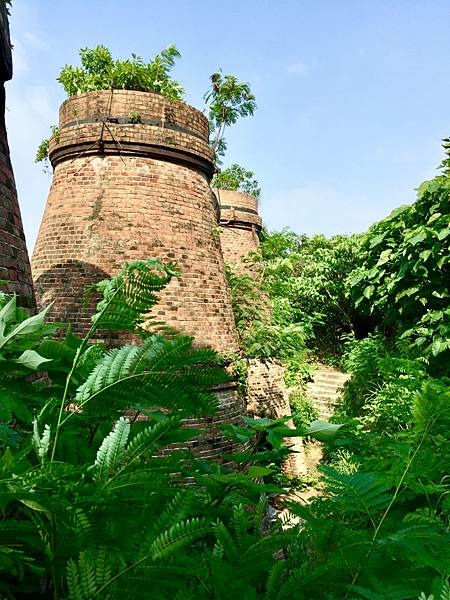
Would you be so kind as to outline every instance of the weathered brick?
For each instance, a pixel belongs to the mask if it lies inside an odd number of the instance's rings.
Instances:
[[[0,140],[0,279],[7,279],[7,291],[17,294],[19,303],[26,307],[34,308],[34,294],[29,261],[11,162],[5,124],[5,95],[4,82],[12,77],[11,47],[10,43],[8,21],[6,12],[5,3],[0,3]]]
[[[225,263],[237,265],[244,256],[251,252],[257,252],[259,248],[259,239],[258,235],[262,227],[262,220],[258,212],[258,200],[254,196],[236,191],[216,189],[215,194],[218,200],[220,209],[221,245]]]
[[[216,230],[218,225],[217,203],[210,190],[209,183],[213,170],[211,149],[208,143],[208,122],[202,113],[184,103],[168,100],[157,94],[119,90],[86,93],[68,100],[60,108],[60,135],[50,141],[50,159],[54,168],[54,174],[32,261],[37,296],[40,305],[55,301],[51,317],[58,321],[70,321],[76,333],[83,334],[89,327],[93,306],[83,307],[83,292],[87,285],[117,273],[125,261],[154,257],[176,262],[183,273],[161,292],[153,314],[170,325],[194,337],[197,344],[210,346],[221,352],[233,352],[238,350],[234,321],[226,282],[223,258]],[[224,414],[217,419],[236,423],[244,410],[233,386],[216,390]],[[203,456],[217,455],[219,449],[232,448],[217,432],[217,422],[213,420],[211,435],[214,443],[205,439],[198,445]],[[131,122],[132,113],[139,113],[140,122]]]

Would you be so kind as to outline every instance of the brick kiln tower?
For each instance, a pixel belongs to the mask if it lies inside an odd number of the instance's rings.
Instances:
[[[169,324],[194,337],[199,344],[209,345],[221,352],[233,352],[236,348],[235,327],[227,290],[219,239],[216,233],[218,208],[208,184],[213,170],[212,152],[208,142],[208,122],[203,114],[182,102],[169,100],[156,93],[121,90],[106,90],[82,94],[65,100],[60,109],[59,135],[50,140],[49,157],[54,169],[53,180],[32,261],[37,296],[41,305],[56,300],[52,318],[71,322],[79,333],[85,332],[90,322],[89,312],[82,309],[82,292],[88,284],[117,272],[125,261],[153,257],[177,262],[182,271],[182,278],[173,281],[161,295],[161,301],[157,307],[158,315]]]
[[[219,201],[220,208],[221,244],[225,263],[234,264],[238,264],[241,258],[251,252],[257,251],[259,247],[259,240],[258,235],[262,227],[262,220],[258,212],[258,199],[252,195],[236,191],[218,189],[214,191]]]
[[[5,95],[4,82],[12,78],[12,60],[8,21],[5,3],[0,3],[0,280],[7,280],[7,291],[16,293],[20,304],[25,307],[33,308],[35,303],[30,265],[26,245],[12,167],[10,158],[5,121]]]
[[[32,261],[37,296],[40,305],[56,300],[51,318],[72,323],[76,333],[85,333],[90,323],[90,312],[82,307],[83,291],[88,284],[116,273],[126,261],[153,257],[176,262],[182,271],[159,296],[160,300],[152,314],[183,332],[195,337],[197,344],[210,346],[221,352],[235,352],[238,346],[217,229],[218,221],[218,206],[209,186],[213,170],[208,121],[202,113],[180,101],[173,101],[155,93],[121,90],[106,90],[82,94],[65,100],[60,109],[59,135],[50,140],[49,155],[54,174]],[[232,385],[216,391],[222,406],[214,422],[238,420],[244,409]],[[212,432],[200,453],[205,456],[217,454],[226,443]]]
[[[255,196],[236,191],[217,189],[215,193],[220,206],[221,245],[225,263],[233,265],[239,272],[248,274],[256,279],[261,272],[258,263],[242,262],[242,258],[252,252],[257,252],[260,244],[258,235],[262,227],[262,220],[258,211],[258,200]],[[268,359],[254,359],[247,359],[247,410],[250,415],[261,416],[269,416],[270,418],[291,417],[291,410],[289,400],[289,394],[284,381],[284,375],[285,369],[282,363],[276,360]],[[286,443],[292,447],[295,453],[290,455],[284,466],[286,472],[296,475],[305,475],[307,471],[303,444],[301,438],[287,438]],[[295,427],[291,418],[286,424],[290,427]]]

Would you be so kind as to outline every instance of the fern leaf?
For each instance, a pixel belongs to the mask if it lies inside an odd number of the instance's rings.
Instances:
[[[222,521],[218,521],[212,525],[212,531],[216,537],[216,538],[224,550],[225,555],[228,560],[235,562],[239,562],[240,554],[236,545],[231,535]]]
[[[32,422],[32,413],[29,407],[36,403],[36,396],[33,392],[32,387],[19,381],[10,382],[8,386],[4,379],[0,385],[0,422],[7,423],[16,420],[27,423]]]
[[[95,563],[92,559],[92,556],[90,556],[86,553],[80,553],[79,563],[80,575],[80,580],[81,588],[86,599],[92,598],[97,590],[96,579],[95,567]]]
[[[404,585],[390,585],[383,581],[379,581],[376,587],[377,591],[372,590],[362,586],[354,585],[351,586],[351,590],[357,592],[361,598],[368,600],[408,600],[417,598],[417,589],[408,588]]]
[[[130,424],[127,418],[121,417],[116,423],[113,430],[103,441],[97,453],[93,471],[95,480],[100,481],[106,481],[116,469],[119,461],[122,457],[128,438],[130,430]]]
[[[268,576],[266,583],[265,600],[275,600],[278,591],[281,586],[281,582],[286,568],[286,564],[282,561],[275,561],[270,570]]]
[[[103,299],[97,304],[97,311],[91,319],[97,328],[117,330],[134,331],[145,318],[145,314],[156,304],[157,300],[155,293],[163,289],[174,275],[178,273],[173,264],[165,264],[155,259],[150,259],[146,261],[134,261],[126,264],[120,273],[110,279],[99,282],[96,286],[97,291],[103,294]]]
[[[152,528],[152,530],[158,533],[166,531],[172,524],[183,520],[189,512],[189,507],[192,503],[192,497],[182,492],[178,492],[172,499],[161,514],[157,518]]]
[[[350,474],[339,473],[335,469],[328,467],[322,467],[323,472],[326,474],[326,482],[327,490],[332,494],[331,498],[333,503],[338,506],[345,514],[350,514],[360,512],[365,513],[370,520],[378,512],[386,508],[391,498],[390,489],[382,479],[377,474],[361,472]]]
[[[189,544],[211,532],[211,525],[207,519],[195,518],[179,522],[156,538],[152,544],[150,550],[151,554],[154,559],[163,558],[172,555],[186,545]]]
[[[111,562],[108,549],[104,547],[99,547],[96,552],[95,569],[95,575],[98,586],[102,586],[106,584],[111,578]]]
[[[40,437],[38,429],[38,424],[36,418],[33,421],[33,443],[38,456],[41,461],[43,461],[49,449],[50,443],[50,426],[47,424],[45,424],[43,433]]]
[[[142,346],[127,345],[117,349],[110,350],[101,360],[82,386],[79,386],[75,399],[87,416],[92,415],[101,416],[115,410],[120,411],[130,408],[138,402],[140,408],[151,407],[176,408],[186,414],[196,415],[213,411],[218,403],[210,391],[210,386],[230,380],[223,369],[210,364],[216,360],[216,354],[211,349],[193,349],[192,339],[185,336],[178,336],[170,341],[159,336],[152,336],[145,340]]]
[[[67,566],[67,584],[69,592],[69,600],[85,600],[83,592],[81,588],[80,577],[78,569],[77,564],[73,559],[69,559]]]
[[[192,430],[181,429],[180,419],[176,417],[171,417],[148,426],[132,438],[127,447],[123,457],[125,463],[129,464],[138,460],[145,455],[149,455],[159,449],[165,447],[170,443],[181,441],[186,441],[192,437]]]

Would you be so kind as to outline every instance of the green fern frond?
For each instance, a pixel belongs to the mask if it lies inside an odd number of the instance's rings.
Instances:
[[[231,525],[236,543],[237,548],[242,551],[245,547],[245,542],[252,524],[252,514],[248,511],[246,511],[243,504],[239,504],[233,508],[231,521]]]
[[[192,503],[192,496],[180,491],[176,494],[157,518],[152,527],[152,531],[158,533],[166,531],[169,527],[175,523],[183,520],[189,512],[189,508]]]
[[[211,553],[214,560],[222,561],[224,557],[224,554],[225,550],[223,545],[220,541],[216,539],[216,540]]]
[[[95,567],[95,573],[96,581],[99,586],[103,586],[110,580],[111,576],[111,562],[108,549],[104,547],[97,548],[96,552]]]
[[[150,553],[153,559],[160,559],[172,555],[178,551],[183,547],[206,535],[211,532],[211,526],[208,520],[204,518],[194,518],[177,523],[168,530],[164,532],[155,539],[150,548]]]
[[[73,559],[69,559],[67,566],[67,576],[66,574],[67,585],[69,592],[69,600],[85,600],[83,592],[81,588],[80,577],[78,568],[76,563]]]
[[[330,499],[335,506],[339,506],[340,510],[345,514],[365,513],[370,520],[378,512],[386,508],[391,498],[390,487],[379,475],[372,473],[359,472],[351,474],[343,474],[330,467],[323,466],[321,470],[326,474],[326,491],[331,494]]]
[[[130,464],[163,448],[172,443],[182,442],[192,438],[195,433],[193,430],[182,429],[180,419],[176,417],[169,417],[156,423],[149,425],[133,437],[130,441],[123,455],[123,460],[125,464]]]
[[[187,593],[187,598],[191,597],[188,587],[193,578],[193,574],[198,574],[202,570],[196,561],[194,565],[187,556],[183,556],[183,561],[187,566],[181,566],[169,564],[142,564],[125,572],[119,573],[115,580],[102,589],[96,597],[100,600],[104,600],[106,590],[109,590],[113,600],[136,600],[136,598],[162,600],[173,600],[181,589]],[[194,597],[199,598],[198,593]]]
[[[39,405],[39,399],[37,394],[33,390],[32,386],[25,382],[15,381],[8,384],[5,377],[0,385],[0,422],[8,423],[14,420],[24,423],[30,423],[32,420],[32,412],[30,409]]]
[[[196,415],[213,412],[217,405],[217,401],[210,390],[211,386],[230,380],[223,369],[213,365],[216,358],[215,352],[209,349],[193,349],[191,338],[181,336],[168,340],[160,336],[151,336],[145,340],[142,346],[126,345],[108,352],[88,377],[84,384],[79,387],[74,400],[87,416],[92,415],[101,416],[137,406],[140,410],[144,408],[175,408],[185,414]]]
[[[266,583],[265,594],[265,600],[273,600],[277,597],[277,593],[281,586],[282,581],[286,568],[286,563],[280,560],[274,562],[269,572]]]
[[[397,559],[402,558],[410,562],[413,567],[421,569],[426,567],[434,569],[436,573],[445,576],[450,570],[450,533],[445,531],[443,527],[436,524],[422,523],[404,527],[385,537],[379,540],[377,546],[381,551],[390,555]]]
[[[224,550],[224,555],[227,559],[237,563],[239,562],[240,554],[238,548],[233,539],[233,538],[226,527],[223,522],[218,521],[212,525],[212,531],[218,541],[220,545]]]
[[[377,592],[364,587],[355,585],[351,586],[351,590],[358,593],[360,598],[363,598],[367,600],[406,600],[415,599],[417,596],[417,590],[398,585],[397,586],[389,585],[380,582],[379,589]]]
[[[116,423],[113,430],[103,441],[97,453],[93,470],[95,481],[106,481],[116,469],[120,460],[122,459],[125,447],[127,443],[130,431],[130,424],[127,418],[121,417]]]
[[[450,583],[447,579],[446,581],[442,581],[442,589],[440,593],[440,600],[450,600]]]
[[[178,272],[173,264],[165,264],[155,259],[150,259],[146,261],[134,261],[126,264],[120,273],[109,279],[99,282],[95,287],[97,291],[103,295],[102,299],[97,305],[97,312],[93,315],[92,320],[95,327],[113,330],[135,331],[145,319],[145,316],[157,302],[157,297],[155,293],[162,290]]]
[[[78,382],[78,385],[85,381],[105,354],[106,352],[104,345],[99,343],[89,345],[80,356],[73,374],[74,383]]]
[[[47,424],[44,425],[44,430],[41,436],[39,433],[38,428],[38,422],[35,418],[33,421],[33,443],[37,454],[40,460],[43,461],[49,449],[50,445],[50,426]]]
[[[236,565],[236,576],[244,578],[257,580],[262,574],[267,572],[272,567],[274,554],[286,549],[296,542],[297,534],[296,529],[292,529],[263,537],[250,545],[245,551],[241,553],[238,563]]]
[[[67,564],[67,585],[69,593],[69,600],[91,600],[96,597],[100,589],[111,580],[111,573],[108,558],[107,549],[103,546],[91,552],[81,552],[77,561],[70,559]],[[102,593],[102,600],[109,600],[112,598],[108,592]]]
[[[256,505],[253,515],[253,526],[255,531],[262,531],[263,523],[265,519],[267,514],[268,502],[268,496],[262,493]]]

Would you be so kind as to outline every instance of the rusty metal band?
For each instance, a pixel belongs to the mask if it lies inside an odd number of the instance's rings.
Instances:
[[[56,148],[50,152],[49,158],[53,167],[64,161],[93,155],[102,156],[125,156],[142,157],[165,161],[192,168],[204,174],[211,180],[215,168],[210,160],[188,152],[171,148],[149,144],[140,144],[133,142],[127,142],[121,141],[120,146],[112,140],[104,140],[98,143],[86,142],[76,144],[66,145]]]
[[[221,227],[237,229],[248,230],[257,229],[255,230],[259,231],[263,228],[261,223],[256,223],[237,219],[235,220],[220,220],[219,224]]]
[[[236,212],[240,212],[252,214],[259,216],[259,214],[257,210],[245,207],[238,206],[234,205],[230,205],[220,204],[221,209],[224,210],[233,210]]]

